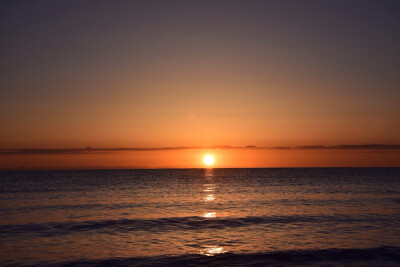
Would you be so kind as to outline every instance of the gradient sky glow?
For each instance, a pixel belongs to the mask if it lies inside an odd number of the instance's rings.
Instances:
[[[61,148],[118,148],[199,147],[203,149],[144,151],[89,155],[56,155],[62,158],[55,164],[51,155],[14,155],[0,154],[0,168],[89,167],[199,167],[208,147],[227,145],[237,147],[252,145],[260,147],[319,145],[400,144],[400,1],[105,1],[0,1],[0,30],[2,38],[0,45],[0,149]],[[216,166],[233,167],[310,166],[400,166],[400,150],[345,151],[305,150],[217,149]]]

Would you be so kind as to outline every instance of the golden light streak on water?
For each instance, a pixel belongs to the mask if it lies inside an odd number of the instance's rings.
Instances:
[[[226,253],[226,252],[222,246],[214,245],[210,245],[212,246],[206,246],[206,247],[201,249],[199,252],[200,255],[211,256],[215,256],[213,255],[219,254]]]

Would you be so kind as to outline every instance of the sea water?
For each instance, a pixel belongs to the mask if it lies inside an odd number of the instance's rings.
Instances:
[[[400,168],[291,168],[269,169],[217,169],[96,170],[72,171],[28,171],[0,172],[0,265],[135,265],[241,265],[276,265],[280,266],[293,265],[369,265],[400,266]]]

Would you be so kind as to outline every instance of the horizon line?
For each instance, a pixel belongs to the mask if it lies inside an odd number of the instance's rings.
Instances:
[[[131,167],[127,166],[113,167],[90,166],[84,167],[73,167],[69,168],[63,167],[56,168],[58,167],[48,168],[44,167],[30,168],[29,167],[23,168],[0,168],[0,172],[17,171],[85,171],[118,170],[180,170],[203,169],[309,169],[332,168],[352,168],[356,169],[363,168],[361,169],[376,168],[400,168],[400,164],[399,166],[297,166],[275,167],[211,167],[213,168],[205,167],[151,167]]]

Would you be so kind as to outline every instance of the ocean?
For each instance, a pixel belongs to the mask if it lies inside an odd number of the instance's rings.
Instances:
[[[209,169],[92,170],[40,171],[26,171],[0,172],[0,266],[50,265],[55,266],[77,265],[82,266],[185,266],[356,266],[400,266],[400,168],[309,168],[221,169]]]

